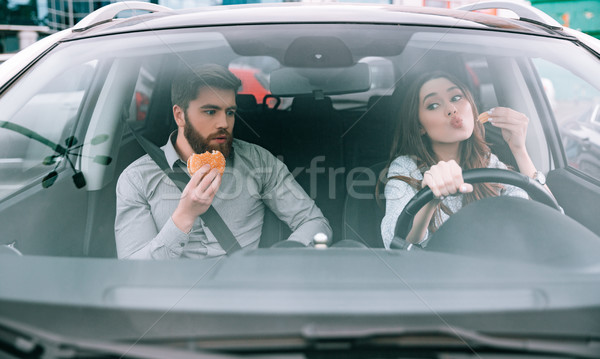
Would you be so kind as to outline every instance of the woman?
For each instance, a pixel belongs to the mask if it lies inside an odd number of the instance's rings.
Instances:
[[[452,214],[468,203],[486,197],[504,195],[528,198],[526,192],[514,186],[486,183],[472,185],[463,181],[462,170],[477,168],[508,168],[490,150],[484,139],[484,126],[477,120],[478,114],[472,95],[466,87],[449,74],[438,72],[422,75],[409,87],[402,109],[402,116],[396,132],[385,187],[386,213],[381,225],[382,237],[386,248],[390,247],[398,217],[410,199],[423,187],[428,186],[436,197],[415,215],[412,228],[406,239],[409,243],[425,245],[430,235]],[[525,115],[508,108],[497,107],[489,111],[491,125],[499,128],[513,155],[521,173],[531,177],[537,173],[525,145],[528,119]]]

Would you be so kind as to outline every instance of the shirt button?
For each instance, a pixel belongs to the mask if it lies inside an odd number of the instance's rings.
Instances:
[[[185,243],[181,242],[180,245],[182,247],[186,246],[185,245]]]

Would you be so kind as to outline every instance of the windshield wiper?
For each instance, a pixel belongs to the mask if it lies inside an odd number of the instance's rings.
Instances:
[[[38,329],[31,328],[26,325],[0,318],[0,357],[3,352],[16,355],[19,357],[53,359],[59,359],[78,358],[91,355],[96,356],[113,356],[121,358],[168,359],[239,359],[239,356],[231,354],[223,354],[207,351],[198,350],[190,351],[163,346],[133,343],[120,343],[73,338],[67,338]]]
[[[600,358],[600,341],[587,338],[581,340],[549,338],[550,339],[503,337],[484,334],[475,331],[446,325],[442,326],[414,328],[401,327],[360,329],[345,329],[325,328],[314,326],[306,327],[302,334],[306,341],[317,343],[336,343],[350,342],[353,347],[389,346],[394,347],[409,347],[420,346],[429,348],[438,346],[462,346],[475,354],[475,349],[507,350],[512,352],[560,355],[566,355],[571,357],[595,359]]]
[[[74,173],[72,177],[76,187],[81,188],[86,185],[86,181],[82,172],[77,170],[71,160],[70,156],[82,156],[77,150],[84,145],[78,145],[77,137],[71,136],[65,139],[65,146],[55,143],[34,131],[12,122],[4,121],[0,121],[0,128],[4,128],[13,131],[38,142],[52,149],[56,154],[48,156],[43,160],[43,164],[48,166],[55,164],[54,170],[52,171],[42,179],[42,186],[45,188],[52,186],[58,177],[58,173],[56,170],[62,159],[66,159]],[[113,159],[109,156],[97,155],[93,157],[93,161],[99,164],[109,165]],[[91,140],[91,145],[96,145],[104,142],[109,139],[109,135],[103,134],[95,137]]]

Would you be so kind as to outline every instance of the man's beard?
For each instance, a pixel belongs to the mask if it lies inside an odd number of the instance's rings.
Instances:
[[[212,134],[205,138],[194,129],[188,120],[186,115],[186,122],[184,128],[184,136],[192,148],[195,153],[200,154],[207,151],[212,152],[213,150],[217,150],[221,152],[225,158],[229,157],[231,151],[233,139],[232,135],[227,130],[221,130]],[[221,144],[211,145],[210,142],[213,139],[222,136],[226,136],[227,139],[225,143]]]

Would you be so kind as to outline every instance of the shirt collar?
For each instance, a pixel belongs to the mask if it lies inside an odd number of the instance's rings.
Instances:
[[[171,169],[173,169],[174,164],[178,161],[184,162],[180,159],[180,158],[173,144],[176,139],[177,135],[177,131],[173,131],[170,135],[168,140],[166,144],[165,145],[161,147],[161,149],[164,153],[168,163]]]
[[[161,149],[164,153],[168,163],[171,169],[173,169],[173,166],[179,161],[184,165],[187,163],[181,159],[178,154],[174,146],[174,143],[177,137],[177,131],[173,131],[169,136],[167,143],[163,147],[162,145]],[[226,160],[226,166],[233,166],[234,160],[234,152],[236,141],[234,140],[229,156]]]

